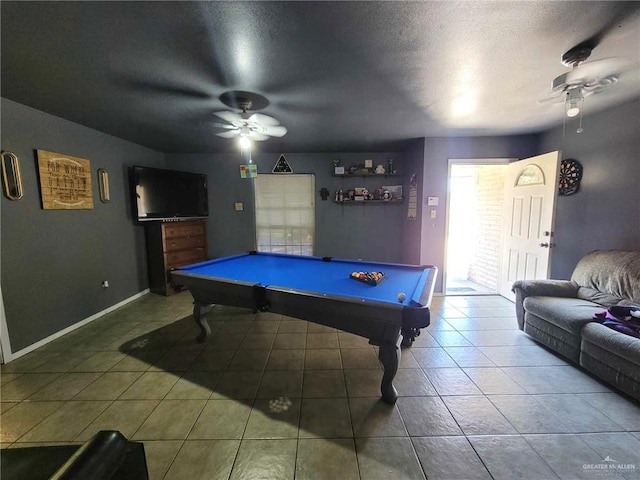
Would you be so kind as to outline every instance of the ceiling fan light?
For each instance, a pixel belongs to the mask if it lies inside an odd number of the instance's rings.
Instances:
[[[570,105],[566,112],[566,115],[569,117],[573,117],[577,116],[580,112],[580,108],[576,105],[578,104],[573,104],[575,105]]]
[[[573,89],[568,92],[565,104],[565,112],[567,116],[571,118],[575,117],[580,114],[581,108],[584,98],[580,89]]]
[[[252,147],[252,143],[248,136],[244,135],[241,135],[238,142],[241,149],[244,150],[248,150]]]

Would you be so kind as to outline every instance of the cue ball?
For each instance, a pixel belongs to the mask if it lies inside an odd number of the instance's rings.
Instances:
[[[406,298],[406,294],[404,293],[399,293],[397,296],[399,302],[403,302]]]

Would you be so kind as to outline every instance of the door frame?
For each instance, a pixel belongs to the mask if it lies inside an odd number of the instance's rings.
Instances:
[[[448,158],[447,181],[445,216],[444,260],[443,258],[442,286],[443,295],[446,295],[447,275],[447,265],[449,234],[451,191],[451,173],[453,165],[469,165],[473,166],[494,165],[506,165],[514,161],[518,160],[518,158],[497,158],[469,158],[465,159],[457,158]],[[502,266],[502,255],[500,255],[499,261],[499,273]],[[501,234],[500,243],[500,252],[502,248],[503,240]],[[425,203],[424,208],[429,208]]]
[[[2,293],[2,288],[0,283],[0,363],[7,363],[13,359],[9,335],[7,327],[6,317]]]

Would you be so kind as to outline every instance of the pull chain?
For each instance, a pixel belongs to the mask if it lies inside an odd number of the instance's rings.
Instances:
[[[580,134],[584,131],[582,127],[582,119],[583,115],[582,112],[582,108],[580,111],[580,115],[579,126],[577,130],[575,131],[579,134]]]

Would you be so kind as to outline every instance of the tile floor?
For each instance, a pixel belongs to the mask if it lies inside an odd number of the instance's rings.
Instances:
[[[542,348],[517,329],[513,304],[496,296],[435,297],[432,323],[409,349],[403,349],[401,367],[394,382],[401,396],[394,407],[383,403],[378,398],[381,373],[375,348],[359,337],[296,319],[217,306],[209,316],[214,335],[206,345],[195,343],[197,328],[190,317],[191,296],[186,292],[167,298],[150,294],[2,367],[0,438],[3,448],[84,442],[100,429],[115,429],[132,439],[144,442],[151,479],[365,479],[565,479],[640,478],[640,406]]]
[[[464,295],[468,296],[483,295],[493,295],[497,294],[497,290],[488,288],[472,281],[464,277],[453,276],[449,275],[446,279],[445,295]]]

